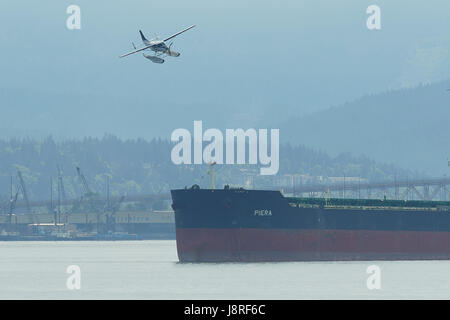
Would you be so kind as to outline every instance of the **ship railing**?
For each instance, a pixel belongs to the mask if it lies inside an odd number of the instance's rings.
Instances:
[[[290,202],[289,204],[291,207],[306,208],[316,208],[331,209],[362,210],[375,210],[384,211],[388,210],[395,211],[429,211],[433,212],[438,211],[450,211],[450,206],[426,207],[415,207],[383,206],[362,206],[340,205],[323,205],[299,203]]]

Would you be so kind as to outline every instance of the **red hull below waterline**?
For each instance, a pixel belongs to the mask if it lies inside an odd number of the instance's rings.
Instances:
[[[190,228],[177,228],[176,233],[178,255],[180,262],[247,262],[270,261],[324,261],[373,260],[435,260],[450,259],[450,232],[412,231],[384,231],[362,230],[329,230],[267,229],[235,228],[224,229]]]

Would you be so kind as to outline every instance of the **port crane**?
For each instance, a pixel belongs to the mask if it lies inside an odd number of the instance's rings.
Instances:
[[[89,196],[92,195],[92,192],[88,185],[87,181],[85,177],[81,171],[80,167],[76,167],[77,173],[80,180],[81,181],[84,193],[85,196]]]
[[[62,172],[60,167],[58,164],[57,168],[58,172],[58,194],[62,195],[61,196],[63,201],[64,201],[67,199],[64,186]]]
[[[30,207],[29,200],[26,189],[24,180],[22,174],[20,170],[17,170],[17,175],[19,179],[20,187],[21,192],[24,200],[26,204],[26,206],[28,213],[31,213],[31,209]]]
[[[99,206],[99,202],[101,202],[101,200],[98,193],[92,191],[88,184],[87,180],[79,167],[77,165],[76,170],[83,189],[83,193],[81,197],[77,203],[70,209],[72,213],[76,211],[83,210],[87,210],[91,212],[102,212],[105,210]],[[84,199],[86,199],[89,201],[85,201],[83,205],[82,204]]]
[[[31,209],[31,208],[24,180],[22,174],[21,170],[17,170],[17,177],[19,181],[19,185],[17,187],[16,192],[13,196],[12,191],[11,193],[10,204],[9,202],[8,222],[11,223],[12,217],[14,214],[14,210],[15,210],[19,194],[20,192],[22,195],[23,199],[25,203],[27,212],[31,215],[32,223],[37,223],[36,218]],[[12,190],[12,177],[11,179],[11,192]]]
[[[122,202],[124,201],[125,197],[124,195],[120,197],[120,198],[116,203],[108,208],[110,212],[110,214],[108,215],[106,215],[106,221],[107,231],[110,231],[115,232],[115,215],[116,213],[119,209]]]
[[[11,224],[12,220],[12,216],[14,213],[14,211],[16,204],[19,192],[19,190],[17,190],[14,196],[11,196],[11,198],[9,202],[8,220],[8,224]]]

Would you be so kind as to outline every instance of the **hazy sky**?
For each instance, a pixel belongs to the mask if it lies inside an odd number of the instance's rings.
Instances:
[[[91,1],[83,0],[34,2],[36,1],[4,0],[0,2],[0,98],[0,127],[14,132],[40,132],[63,136],[102,135],[106,132],[126,137],[169,137],[169,132],[178,127],[192,127],[192,120],[205,120],[207,126],[247,127],[252,126],[275,126],[289,118],[352,100],[361,95],[450,78],[450,4],[449,0],[421,1],[316,1],[205,1]],[[162,38],[192,24],[198,25],[176,39],[172,49],[182,52],[179,58],[168,57],[163,65],[153,64],[138,54],[122,59],[117,56],[130,50],[132,41],[141,46],[138,29],[142,29],[149,39],[156,31]],[[369,31],[366,26],[366,8],[374,3],[381,7],[381,31]],[[71,3],[81,7],[81,30],[67,30],[66,25],[66,9]]]

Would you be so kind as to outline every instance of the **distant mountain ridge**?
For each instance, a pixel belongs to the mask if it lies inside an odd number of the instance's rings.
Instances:
[[[338,154],[344,152],[349,152],[355,155],[363,154],[375,160],[393,163],[401,167],[416,170],[420,170],[432,175],[439,176],[450,173],[450,169],[447,165],[447,159],[450,155],[450,90],[450,80],[443,82],[387,92],[375,95],[367,95],[355,101],[302,117],[292,119],[280,124],[281,131],[280,138],[285,141],[321,149],[330,154]]]

